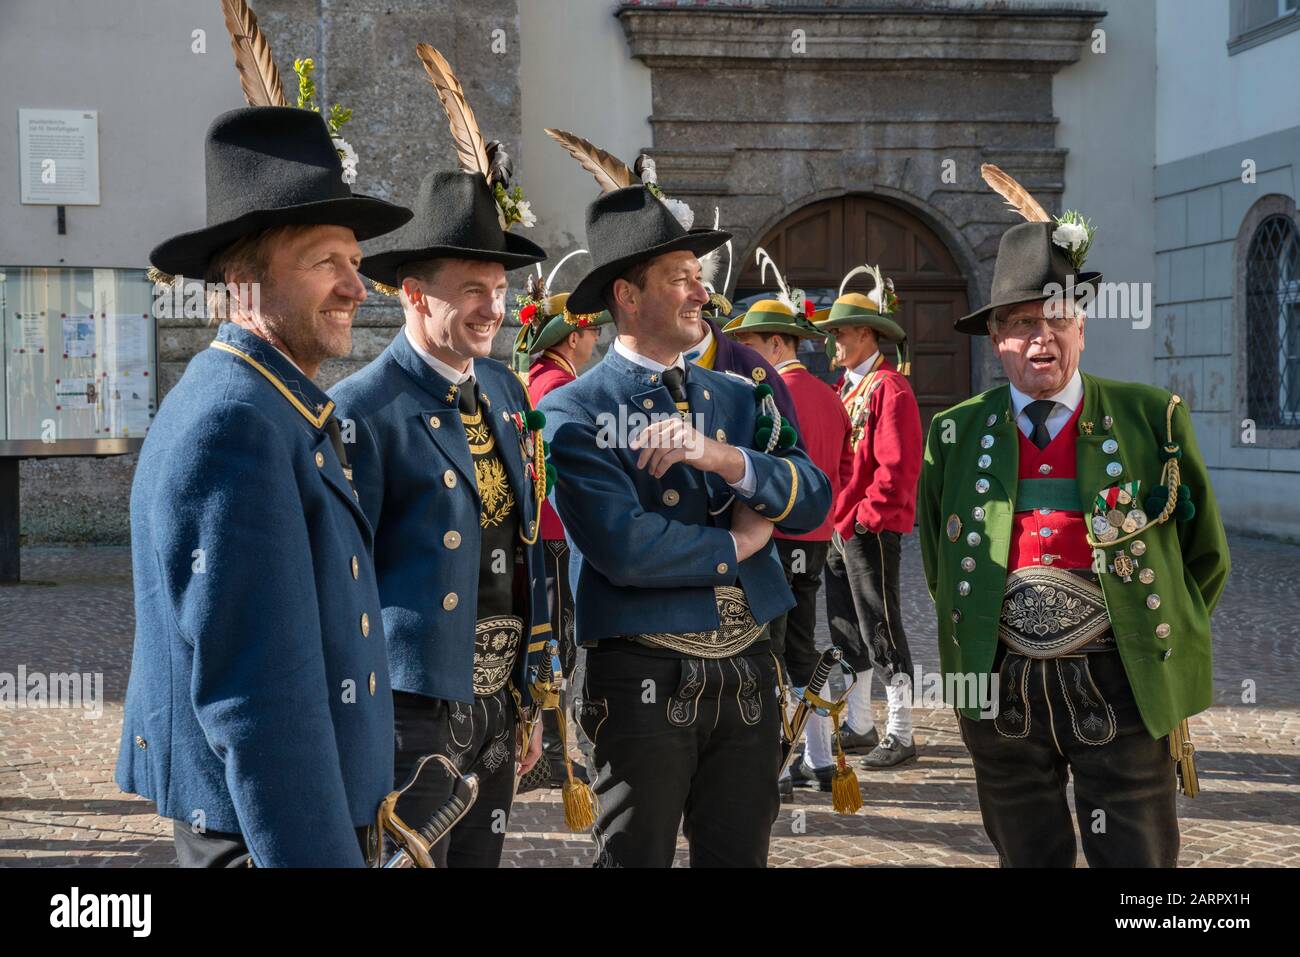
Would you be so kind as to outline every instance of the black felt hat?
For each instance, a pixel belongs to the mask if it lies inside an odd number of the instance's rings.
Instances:
[[[1101,279],[1101,273],[1094,271],[1076,272],[1066,249],[1053,241],[1052,235],[1056,225],[1051,222],[1024,222],[1009,228],[1001,238],[996,260],[989,304],[957,320],[954,324],[955,330],[972,335],[987,335],[987,321],[994,310],[1022,303],[1048,300],[1053,297],[1047,286],[1054,284],[1064,290],[1071,284],[1076,288],[1085,283],[1095,283]]]
[[[604,193],[588,206],[586,226],[587,248],[592,251],[593,267],[569,295],[568,308],[575,313],[598,313],[605,307],[601,296],[607,286],[633,266],[670,252],[686,250],[700,256],[723,245],[732,235],[722,230],[686,230],[665,204],[644,185],[632,185]]]
[[[172,237],[154,248],[149,257],[152,266],[167,274],[202,278],[213,255],[240,238],[276,226],[293,224],[342,226],[352,229],[358,241],[393,231],[412,217],[411,210],[371,197],[353,194],[343,179],[343,168],[324,119],[316,112],[288,107],[262,107],[235,109],[216,117],[206,133],[206,177],[207,227]]]
[[[376,282],[395,287],[401,284],[398,272],[404,264],[440,258],[450,258],[497,262],[509,269],[530,265],[546,258],[546,251],[530,240],[501,228],[497,203],[483,175],[475,171],[433,171],[423,178],[414,206],[415,216],[409,223],[382,242],[368,247],[360,268],[361,273]]]

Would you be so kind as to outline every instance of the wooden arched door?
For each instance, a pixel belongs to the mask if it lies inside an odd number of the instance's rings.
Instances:
[[[770,253],[790,284],[803,289],[824,305],[832,301],[842,277],[857,264],[879,265],[884,275],[893,279],[901,308],[895,317],[908,333],[912,358],[911,382],[920,406],[923,427],[927,428],[933,414],[971,396],[970,338],[953,330],[953,322],[968,311],[967,281],[942,241],[926,224],[900,206],[868,196],[853,195],[820,201],[797,210],[767,233],[758,244]],[[763,288],[751,252],[737,282],[737,299],[761,292]],[[858,276],[848,288],[866,291],[871,284]],[[892,350],[886,349],[886,358],[893,359]]]

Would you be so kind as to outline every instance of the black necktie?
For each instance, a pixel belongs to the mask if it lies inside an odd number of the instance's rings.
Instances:
[[[684,386],[685,380],[685,373],[683,369],[673,366],[664,370],[662,374],[663,383],[677,407],[679,411],[685,412],[689,410],[688,397]]]
[[[331,444],[336,453],[345,475],[350,483],[352,480],[352,470],[349,466],[344,444],[342,440],[340,424],[336,416],[331,415],[325,423],[324,428]]]
[[[471,375],[460,383],[458,395],[458,407],[462,414],[473,415],[478,411],[478,399],[477,384],[475,378]]]
[[[1057,403],[1051,400],[1037,400],[1028,404],[1023,410],[1033,427],[1030,439],[1038,449],[1043,449],[1051,442],[1051,437],[1046,426],[1046,420],[1053,410]]]

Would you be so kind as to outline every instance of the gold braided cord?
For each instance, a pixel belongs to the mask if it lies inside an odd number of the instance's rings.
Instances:
[[[545,455],[541,430],[534,430],[534,444],[533,463],[534,467],[535,523],[534,533],[531,538],[524,535],[522,522],[520,528],[520,538],[523,543],[531,546],[537,542],[541,533],[541,517],[542,503],[546,497]],[[524,387],[524,396],[527,407],[531,412],[534,408],[528,389],[527,380],[516,371],[514,374]]]

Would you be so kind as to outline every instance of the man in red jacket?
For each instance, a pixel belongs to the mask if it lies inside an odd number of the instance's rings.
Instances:
[[[912,736],[912,660],[902,623],[899,593],[900,536],[913,530],[917,488],[923,453],[919,408],[901,362],[905,333],[889,316],[897,306],[891,283],[882,278],[879,269],[854,269],[876,278],[870,294],[842,293],[818,328],[833,334],[836,364],[845,370],[839,394],[851,424],[852,467],[834,502],[832,545],[827,562],[827,613],[834,642],[857,673],[857,683],[849,693],[844,740],[845,747],[859,744],[875,728],[870,706],[870,686],[873,664],[883,670],[888,699],[887,733],[861,763],[867,769],[891,768],[917,756]],[[902,370],[885,359],[879,348],[882,341],[898,344]]]
[[[610,321],[609,313],[574,315],[566,309],[568,293],[548,294],[540,276],[530,278],[518,311],[521,327],[514,346],[517,371],[524,372],[531,402],[535,407],[546,394],[576,379],[579,371],[590,359],[600,335],[600,327]],[[572,687],[577,661],[577,652],[573,637],[573,600],[568,578],[569,552],[563,525],[549,499],[542,502],[541,529],[551,615],[551,633],[559,639],[561,664],[568,688]],[[564,747],[554,711],[543,711],[543,753],[549,767],[549,786],[561,786],[567,778],[564,762]],[[588,778],[584,766],[573,765],[574,777],[584,781]]]

